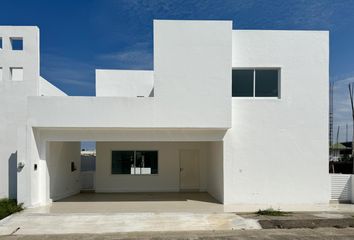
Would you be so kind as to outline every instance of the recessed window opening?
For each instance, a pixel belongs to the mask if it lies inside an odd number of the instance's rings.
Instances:
[[[234,69],[232,72],[232,96],[235,97],[276,97],[280,98],[280,70],[275,68],[271,69]]]
[[[0,39],[0,50],[3,49],[3,42],[1,36]]]
[[[11,68],[10,69],[10,76],[12,81],[23,81],[23,68],[19,67],[13,67]]]
[[[140,175],[149,175],[158,174],[158,151],[152,150],[154,151],[148,150],[144,151],[132,150],[126,150],[122,151],[112,151],[112,166],[111,173],[114,174]]]
[[[0,81],[4,80],[3,79],[3,70],[0,66]]]
[[[10,38],[11,45],[11,49],[14,50],[23,50],[23,39],[20,37],[14,37]]]

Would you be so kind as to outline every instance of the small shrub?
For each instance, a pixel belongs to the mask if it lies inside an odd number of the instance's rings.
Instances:
[[[8,199],[0,199],[0,219],[2,219],[12,214],[23,210],[22,204],[17,204],[16,200]]]
[[[286,212],[278,210],[274,210],[273,208],[270,208],[263,210],[260,209],[255,213],[259,215],[272,216],[285,216],[290,214],[292,212]]]

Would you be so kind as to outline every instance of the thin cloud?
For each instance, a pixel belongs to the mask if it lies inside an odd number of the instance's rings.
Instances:
[[[50,82],[64,91],[70,95],[94,95],[95,84],[94,80],[94,76],[95,66],[88,63],[84,63],[70,58],[58,55],[52,54],[42,54],[41,58],[42,58],[41,74]],[[86,94],[87,92],[91,92],[91,94]]]
[[[153,68],[153,56],[152,49],[147,46],[147,43],[137,43],[127,49],[111,53],[104,54],[98,55],[98,59],[107,63],[108,66],[112,66],[116,67],[120,69],[136,69],[149,70]]]

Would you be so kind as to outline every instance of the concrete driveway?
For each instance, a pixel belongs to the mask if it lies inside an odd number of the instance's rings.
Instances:
[[[244,229],[260,229],[261,227],[256,220],[243,218],[233,213],[223,213],[223,206],[206,193],[145,193],[141,194],[80,194],[54,203],[50,206],[28,209],[22,212],[9,217],[0,221],[0,235],[7,235],[12,233],[21,234],[57,234],[102,233],[128,232],[181,231],[225,230]]]

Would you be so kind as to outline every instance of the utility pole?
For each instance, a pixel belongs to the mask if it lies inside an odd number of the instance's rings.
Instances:
[[[346,142],[348,142],[348,124],[346,124]]]
[[[352,115],[353,126],[352,141],[352,154],[351,159],[353,163],[353,167],[352,174],[354,171],[354,112],[353,95],[353,83],[349,83],[349,92],[351,105]]]

